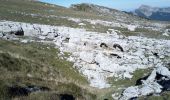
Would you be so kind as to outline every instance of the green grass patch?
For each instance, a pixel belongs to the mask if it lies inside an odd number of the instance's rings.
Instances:
[[[122,87],[127,87],[135,85],[137,80],[142,77],[144,77],[144,76],[149,74],[150,73],[150,69],[139,69],[135,71],[132,75],[133,75],[132,79],[117,79],[117,82],[116,80],[115,82],[116,78],[111,78],[109,79],[109,83],[110,83],[114,86],[120,87],[124,86]]]
[[[0,98],[4,98],[9,96],[7,96],[6,88],[10,86],[16,85],[21,86],[30,86],[28,85],[44,86],[49,88],[52,90],[43,96],[41,97],[46,97],[49,93],[49,97],[54,90],[55,94],[67,93],[70,94],[74,94],[75,97],[80,98],[86,98],[89,100],[92,98],[96,98],[94,94],[93,94],[84,88],[88,85],[88,83],[85,77],[80,74],[77,70],[72,67],[73,65],[72,63],[67,61],[64,58],[63,60],[58,57],[59,50],[55,48],[54,48],[53,44],[33,43],[35,42],[24,44],[20,43],[16,41],[12,41],[0,40],[0,82]],[[35,98],[39,96],[39,93],[36,93],[33,95],[28,96],[31,98]],[[69,57],[69,54],[66,53],[64,56]],[[28,97],[22,97],[27,99],[24,100],[28,99]],[[36,99],[30,99],[33,100],[38,100]],[[52,99],[48,99],[46,100],[50,100]]]

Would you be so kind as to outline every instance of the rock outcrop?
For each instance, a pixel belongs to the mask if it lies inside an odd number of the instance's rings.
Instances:
[[[82,29],[78,29],[61,26],[60,27],[54,26],[45,25],[33,24],[14,22],[2,21],[4,22],[0,22],[0,29],[1,37],[6,39],[15,40],[17,39],[24,43],[30,42],[35,40],[26,39],[22,39],[15,35],[11,35],[10,32],[18,30],[18,28],[22,28],[24,32],[24,36],[36,37],[37,41],[46,42],[44,41],[49,41],[55,44],[57,49],[58,47],[63,55],[63,52],[68,52],[72,54],[68,60],[74,63],[74,68],[78,69],[80,73],[81,73],[87,77],[89,81],[91,86],[101,88],[106,88],[111,86],[106,80],[111,77],[115,77],[119,79],[132,78],[135,71],[139,69],[143,69],[154,68],[155,65],[167,62],[166,57],[170,56],[170,40],[153,39],[144,37],[132,36],[126,37],[121,35],[117,35],[117,34],[114,30],[114,28],[110,34],[103,33],[91,32]],[[152,93],[159,93],[162,89],[160,84],[165,84],[152,81],[148,84],[146,80],[147,85],[142,82],[142,87],[139,88],[138,86],[125,90],[124,95],[126,96],[131,90],[134,94],[133,96],[139,96],[139,90],[144,91],[145,89],[150,90],[146,93],[140,92],[144,95]],[[158,69],[156,71],[160,74],[169,77],[168,71],[163,69],[159,69],[164,67],[157,67]],[[158,54],[152,54],[156,52]],[[153,86],[155,88],[149,88]],[[132,97],[127,97],[130,98]]]
[[[170,81],[170,73],[169,69],[165,67],[162,65],[158,64],[152,72],[146,79],[146,77],[141,80],[141,85],[139,84],[136,85],[138,86],[133,86],[127,88],[127,90],[126,88],[122,94],[121,100],[128,100],[134,98],[136,98],[142,96],[147,96],[155,94],[158,94],[165,91],[169,91],[170,89],[170,83],[169,85]]]

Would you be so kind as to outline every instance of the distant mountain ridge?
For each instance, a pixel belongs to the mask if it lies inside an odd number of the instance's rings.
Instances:
[[[135,15],[136,15],[147,18],[153,20],[168,21],[170,21],[170,7],[163,8],[153,7],[146,5],[141,5],[140,7],[133,12],[131,12]]]
[[[132,14],[124,11],[120,11],[115,9],[103,6],[92,4],[86,3],[82,3],[80,4],[72,4],[70,7],[70,9],[77,11],[88,12],[88,13],[92,13],[99,16],[110,17],[108,16],[113,17],[114,17],[114,18],[119,20],[130,21],[130,22],[136,20],[146,20],[140,17],[136,16],[135,16]]]

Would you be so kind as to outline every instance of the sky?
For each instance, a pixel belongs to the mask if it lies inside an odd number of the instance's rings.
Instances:
[[[170,7],[170,0],[39,0],[41,1],[50,3],[59,5],[63,6],[68,7],[72,4],[87,3],[91,3],[99,5],[108,7],[120,10],[128,11],[133,10],[143,4],[146,5],[152,6],[155,7]]]

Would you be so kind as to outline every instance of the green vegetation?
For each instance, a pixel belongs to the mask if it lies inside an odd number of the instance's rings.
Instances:
[[[111,100],[111,94],[114,92],[112,91],[116,88],[104,89],[100,89],[89,87],[89,85],[86,79],[86,78],[79,74],[77,70],[72,68],[72,63],[69,62],[64,59],[63,60],[58,57],[59,50],[55,49],[53,45],[54,44],[48,44],[38,43],[34,42],[25,44],[17,42],[18,41],[12,41],[0,40],[0,94],[0,98],[5,99],[11,99],[8,93],[7,87],[12,86],[23,86],[23,87],[31,85],[41,86],[50,88],[50,91],[43,92],[39,92],[31,93],[30,95],[26,96],[16,97],[12,99],[14,99],[19,98],[17,99],[30,100],[54,100],[50,98],[54,98],[55,99],[59,98],[59,94],[71,94],[75,97],[81,100],[102,100],[107,98],[107,99]],[[71,54],[67,53],[64,53],[63,57],[67,57]]]
[[[44,24],[60,26],[66,26],[76,28],[82,28],[76,22],[67,19],[70,18],[74,18],[98,20],[115,21],[117,22],[118,19],[122,19],[123,22],[129,24],[135,21],[143,23],[145,23],[146,20],[132,15],[117,11],[118,10],[110,9],[112,13],[104,14],[99,13],[99,11],[92,7],[86,4],[83,4],[75,5],[76,8],[67,8],[56,5],[54,5],[37,1],[35,0],[0,0],[0,20],[5,20],[23,22],[33,23]],[[102,25],[98,24],[97,25],[93,25],[86,21],[81,21],[87,25],[83,27],[89,31],[92,31],[105,33],[109,30],[107,29],[116,29],[120,30],[123,34],[127,36],[130,35],[140,35],[142,34],[147,36],[148,35],[154,36],[154,37],[158,35],[156,34],[160,34],[161,36],[160,32],[150,30],[146,29],[140,29],[140,28],[133,32],[128,31],[126,28],[112,27]],[[114,13],[115,12],[120,13],[120,18],[116,18],[119,16],[115,16]]]
[[[25,98],[26,100],[29,98],[34,98],[30,100],[36,100],[38,99],[34,99],[40,96],[39,95],[43,98],[44,97],[51,97],[51,96],[64,93],[71,94],[75,97],[80,98],[91,100],[90,99],[94,100],[96,96],[86,89],[85,88],[88,84],[86,78],[80,75],[77,70],[72,68],[73,64],[69,62],[64,59],[63,60],[58,57],[59,50],[55,49],[52,44],[32,43],[23,44],[15,41],[12,42],[4,40],[0,40],[0,93],[0,98],[6,98],[11,99],[8,93],[7,87],[12,86],[25,86],[32,85],[48,87],[52,90],[46,93],[41,92],[31,94],[27,97],[17,97],[20,98]],[[65,56],[68,56],[67,52]],[[48,100],[48,99],[42,99],[44,100]]]
[[[131,79],[116,80],[116,78],[109,78],[108,80],[112,85],[112,87],[108,89],[98,89],[90,87],[88,82],[86,78],[80,74],[77,70],[72,67],[73,63],[66,61],[66,59],[61,59],[58,55],[60,51],[55,48],[53,44],[47,44],[34,42],[25,44],[15,41],[8,41],[0,39],[0,100],[8,100],[12,99],[19,100],[54,100],[58,99],[60,94],[71,94],[79,100],[84,100],[82,99],[91,100],[102,100],[107,99],[112,100],[111,94],[115,92],[121,93],[123,88],[130,86],[135,85],[137,79],[141,78],[144,74],[148,74],[150,72],[149,69],[145,70],[137,70],[134,74],[133,78]],[[87,25],[83,26],[79,26],[76,22],[70,20],[66,17],[77,18],[92,19],[97,20],[116,21],[117,23],[117,18],[111,14],[107,15],[105,14],[101,14],[85,4],[77,5],[77,10],[50,4],[39,2],[35,0],[0,0],[0,20],[4,20],[22,22],[35,23],[52,25],[61,26],[66,26],[76,28],[83,28],[89,31],[99,32],[106,33],[110,29],[115,29],[121,32],[119,33],[127,36],[138,35],[145,36],[153,38],[162,38],[162,34],[158,31],[142,28],[137,28],[134,32],[130,31],[126,28],[118,27],[113,27],[105,26],[100,24],[92,25],[90,22],[84,21],[81,22]],[[12,98],[9,95],[8,86],[16,86],[27,86],[32,85],[48,87],[51,91],[42,92],[38,92],[29,94],[31,95]],[[139,20],[135,17],[131,15],[127,16],[120,15],[120,19],[124,17],[126,20],[122,19],[122,21],[129,21],[129,23],[136,20],[145,23],[142,19]],[[150,99],[163,99],[164,97],[169,98],[168,93],[164,93],[162,97],[156,97],[154,96],[148,98]],[[68,58],[70,54],[65,52],[63,56],[64,57]],[[21,37],[24,38],[31,38],[29,37]],[[169,26],[165,27],[169,29]]]
[[[79,11],[83,11],[88,12],[93,9],[88,5],[86,4],[79,4],[77,5],[73,5],[74,7],[72,8]]]
[[[112,27],[108,26],[104,26],[100,24],[97,24],[93,25],[88,22],[84,21],[81,22],[85,24],[84,26],[80,26],[77,28],[83,28],[87,30],[88,31],[96,32],[105,33],[109,30],[107,29],[114,29]]]
[[[133,73],[133,75],[132,79],[120,79],[122,80],[114,78],[110,78],[108,79],[109,83],[110,83],[114,86],[120,87],[124,86],[122,87],[128,87],[136,84],[136,81],[140,78],[145,76],[143,75],[148,75],[150,73],[150,69],[139,69]],[[116,80],[118,81],[115,81]]]
[[[142,97],[138,99],[140,100],[169,100],[170,98],[170,93],[166,92],[165,92],[160,95],[162,96],[152,96]]]
[[[5,51],[5,54],[1,54],[3,58],[2,60],[7,61],[5,62],[0,61],[4,64],[4,66],[12,66],[7,64],[10,62],[12,64],[17,65],[15,66],[20,65],[20,68],[18,68],[21,70],[23,66],[31,66],[34,68],[41,67],[40,68],[46,67],[49,69],[53,68],[54,66],[55,70],[54,68],[53,70],[56,75],[58,73],[59,75],[54,76],[56,77],[61,75],[59,74],[62,72],[63,76],[68,77],[73,76],[71,79],[83,79],[78,81],[80,81],[84,80],[83,83],[87,83],[87,81],[85,82],[86,79],[79,78],[82,76],[78,76],[75,71],[72,67],[73,64],[64,60],[59,59],[59,57],[57,57],[57,55],[59,52],[60,51],[56,49],[52,46],[44,45],[41,43],[29,43],[25,45],[26,44],[19,44],[19,43],[3,41],[1,39],[1,44],[0,49],[1,51]],[[13,59],[9,59],[10,57],[8,53],[9,53],[13,55],[14,56]],[[28,61],[32,63],[31,65],[28,65]],[[14,69],[16,70],[17,68],[11,68],[9,67],[9,69]],[[50,70],[45,70],[45,72],[48,72]],[[36,73],[37,70],[38,69],[34,69]],[[36,64],[38,66],[36,67],[35,66]],[[23,63],[25,65],[22,65]],[[27,67],[26,69],[28,70]],[[30,72],[32,71],[27,71]],[[61,72],[59,73],[57,72]],[[16,58],[17,57],[19,58]],[[22,61],[22,64],[21,63]],[[34,64],[35,62],[35,65]],[[32,70],[33,72],[33,69]]]
[[[0,19],[3,20],[7,20],[23,22],[36,23],[54,25],[63,25],[72,27],[76,27],[77,24],[75,22],[67,20],[66,18],[62,18],[65,17],[82,18],[99,19],[103,19],[105,18],[101,16],[101,17],[91,13],[87,13],[79,11],[75,11],[70,9],[55,5],[44,3],[36,1],[22,0],[0,0]]]
[[[76,18],[93,19],[108,20],[110,21],[114,19],[114,17],[112,16],[98,16],[98,15],[94,13],[81,11],[77,11],[72,9],[66,8],[60,6],[44,3],[36,1],[20,0],[0,0],[0,20],[5,20],[22,22],[33,23],[44,24],[60,26],[66,26],[76,28],[81,27],[75,22],[70,20],[69,21],[67,17]],[[108,28],[106,26],[100,25],[91,25],[89,22],[83,21],[84,23],[88,23],[87,24],[84,28],[90,31],[105,32],[106,32]],[[85,4],[83,8],[82,6],[82,9],[88,9]],[[95,26],[95,28],[91,27],[94,26]],[[43,9],[45,10],[42,10]]]
[[[92,19],[96,20],[97,18],[98,20],[115,21],[116,19],[116,17],[112,14],[101,14],[93,8],[94,9],[91,9],[91,7],[86,4],[76,5],[77,9],[83,9],[81,10],[76,10],[71,8],[67,8],[55,5],[45,3],[37,1],[31,0],[0,0],[0,20],[5,20],[23,22],[33,23],[46,24],[60,26],[66,26],[75,28],[79,27],[78,23],[68,20],[67,16],[68,17],[75,18]],[[87,30],[101,32],[106,32],[107,27],[103,25],[94,25],[96,28],[90,27],[93,26],[93,25],[89,24],[88,25],[90,26],[85,27]],[[138,17],[131,16],[129,20],[135,18],[135,19]],[[128,16],[130,16],[131,15],[125,14],[123,15]],[[113,11],[117,12],[117,11],[112,9]],[[93,10],[91,11],[89,11],[89,9]]]
[[[135,31],[131,31],[126,28],[116,27],[112,28],[119,31],[124,35],[127,36],[141,36],[151,38],[162,39],[169,40],[170,38],[170,37],[164,36],[162,34],[163,32],[150,29],[142,28],[136,28],[136,30]]]

